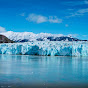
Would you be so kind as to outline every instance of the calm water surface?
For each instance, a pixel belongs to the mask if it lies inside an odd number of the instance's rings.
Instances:
[[[32,87],[37,88],[35,87],[42,88],[63,88],[61,87],[66,88],[88,88],[88,57],[54,57],[38,56],[34,56],[14,55],[0,55],[0,87],[3,88],[20,88],[24,87],[25,88],[29,87],[32,88]]]

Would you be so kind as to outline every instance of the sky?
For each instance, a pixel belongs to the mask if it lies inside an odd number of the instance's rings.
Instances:
[[[10,31],[19,32],[28,32],[39,33],[43,32],[44,33],[61,34],[67,35],[70,34],[81,39],[88,39],[88,0],[0,0],[0,32]]]

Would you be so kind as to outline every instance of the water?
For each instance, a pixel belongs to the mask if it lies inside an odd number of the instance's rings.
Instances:
[[[88,88],[88,57],[54,57],[38,56],[34,56],[16,55],[0,55],[0,87],[3,88],[28,88],[47,88],[65,88]]]

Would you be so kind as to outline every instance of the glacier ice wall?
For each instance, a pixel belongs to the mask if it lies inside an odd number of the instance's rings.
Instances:
[[[33,42],[19,43],[11,43],[5,44],[7,43],[0,44],[0,54],[5,54],[20,55],[35,55],[50,56],[88,56],[88,42],[57,42],[59,41],[51,42],[41,42],[37,41],[39,42]]]

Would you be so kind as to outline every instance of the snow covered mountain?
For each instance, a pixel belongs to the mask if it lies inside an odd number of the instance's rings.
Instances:
[[[31,32],[19,32],[7,31],[9,32],[0,33],[1,34],[5,36],[11,40],[15,41],[16,42],[22,42],[35,41],[82,41],[82,40],[75,38],[70,37],[72,36],[65,36],[62,34],[57,34],[43,33],[35,34]]]

